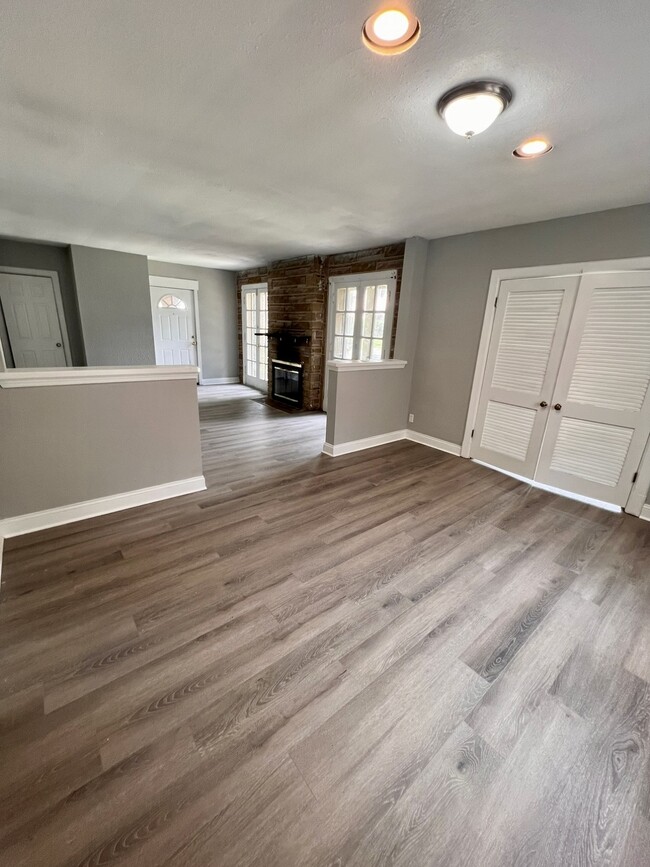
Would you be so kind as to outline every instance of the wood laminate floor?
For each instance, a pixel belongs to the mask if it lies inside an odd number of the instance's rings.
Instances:
[[[473,867],[596,865],[650,865],[650,525],[543,493],[470,462],[407,441],[335,459],[320,456],[325,421],[321,415],[289,416],[268,408],[240,386],[205,389],[200,397],[207,491],[7,542],[0,609],[1,682],[0,725],[0,863],[4,866],[125,865],[302,867],[306,865],[387,865]]]

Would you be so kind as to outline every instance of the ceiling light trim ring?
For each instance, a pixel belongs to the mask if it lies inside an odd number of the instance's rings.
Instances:
[[[443,94],[438,101],[437,106],[438,113],[444,120],[444,112],[451,102],[461,97],[471,95],[483,93],[496,95],[502,100],[504,112],[513,100],[513,90],[507,85],[500,82],[489,80],[477,80],[463,84],[451,89]]]
[[[523,142],[513,150],[512,155],[518,159],[528,160],[537,158],[545,155],[549,153],[554,149],[554,145],[549,142],[546,139],[539,138],[535,139],[530,139]],[[546,145],[545,149],[531,153],[520,153],[521,149],[527,144],[533,141],[544,141]]]
[[[401,9],[383,9],[369,17],[364,23],[362,30],[362,43],[373,52],[384,55],[393,55],[402,53],[410,49],[418,40],[421,34],[421,24],[417,17]],[[378,17],[388,11],[399,11],[406,17],[409,23],[409,27],[404,35],[395,40],[383,40],[374,33],[373,26]]]

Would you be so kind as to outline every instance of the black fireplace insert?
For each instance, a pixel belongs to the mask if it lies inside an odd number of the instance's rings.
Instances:
[[[301,408],[303,400],[303,373],[304,367],[303,363],[272,358],[271,363],[271,379],[272,391],[271,396],[273,400],[295,408]]]

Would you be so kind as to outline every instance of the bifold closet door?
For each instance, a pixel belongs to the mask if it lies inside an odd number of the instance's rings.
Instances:
[[[551,399],[569,327],[579,280],[577,276],[523,278],[502,281],[497,300],[497,307],[470,453],[471,457],[529,478],[534,475],[548,418]]]
[[[548,424],[535,477],[539,482],[621,506],[627,501],[634,476],[650,433],[650,271],[585,274],[581,280],[570,328],[549,412]]]

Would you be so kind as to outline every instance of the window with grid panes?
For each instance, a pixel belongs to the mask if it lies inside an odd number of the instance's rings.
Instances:
[[[394,295],[396,276],[392,274],[367,274],[363,279],[335,278],[330,281],[330,357],[340,360],[380,361],[388,356],[393,315]]]

